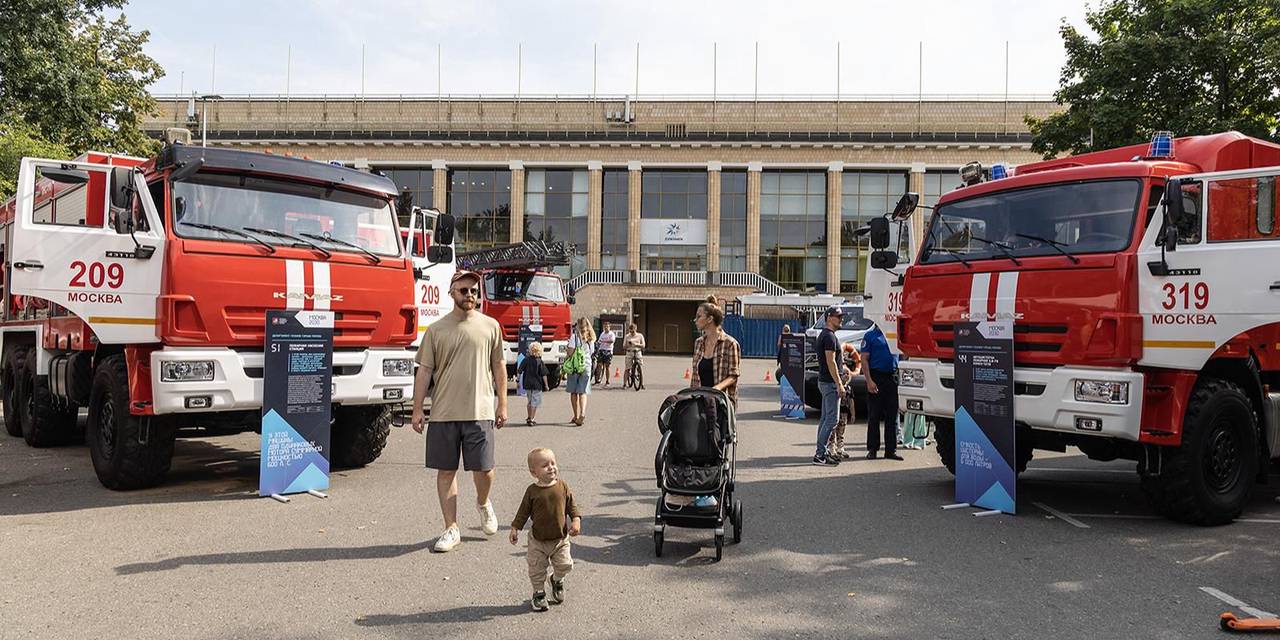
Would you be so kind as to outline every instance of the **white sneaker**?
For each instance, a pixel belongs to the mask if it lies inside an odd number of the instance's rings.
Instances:
[[[434,552],[442,553],[450,551],[456,547],[461,541],[460,533],[458,528],[455,526],[447,529],[439,536],[433,547]]]
[[[482,529],[485,534],[491,536],[496,534],[498,530],[498,519],[490,501],[484,505],[478,505],[477,507],[482,519]]]

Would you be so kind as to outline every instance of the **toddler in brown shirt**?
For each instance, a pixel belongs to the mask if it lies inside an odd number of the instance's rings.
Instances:
[[[545,448],[534,448],[528,455],[527,460],[530,474],[537,480],[527,488],[513,521],[509,538],[512,545],[518,542],[519,532],[531,518],[532,524],[528,541],[527,558],[530,579],[534,592],[531,602],[534,611],[545,611],[549,608],[546,588],[548,565],[552,568],[550,602],[558,605],[565,600],[563,578],[573,567],[568,536],[577,536],[581,530],[581,517],[571,490],[559,477],[554,452]],[[566,527],[566,517],[571,520]]]

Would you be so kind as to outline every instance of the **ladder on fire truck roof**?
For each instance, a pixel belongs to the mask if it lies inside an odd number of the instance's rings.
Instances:
[[[542,241],[525,241],[525,242],[459,253],[455,256],[457,269],[468,270],[503,268],[520,269],[534,269],[555,266],[566,266],[570,264],[574,247],[564,242],[547,243]]]

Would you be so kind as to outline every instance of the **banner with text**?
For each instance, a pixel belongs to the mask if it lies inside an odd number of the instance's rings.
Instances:
[[[781,373],[778,377],[782,415],[789,418],[805,418],[805,404],[803,396],[805,386],[804,377],[804,370],[806,338],[804,334],[786,334],[781,336]]]
[[[954,325],[955,365],[955,485],[956,501],[1012,514],[1016,512],[1015,439],[1013,361],[1013,323],[1009,320],[988,322],[961,322]]]
[[[334,315],[332,311],[268,310],[266,320],[259,495],[266,496],[328,489]]]
[[[690,245],[705,246],[707,242],[707,221],[698,219],[667,219],[645,218],[640,220],[640,234],[641,244],[654,245]]]

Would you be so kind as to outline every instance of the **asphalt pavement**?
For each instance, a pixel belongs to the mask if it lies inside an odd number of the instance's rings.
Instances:
[[[571,426],[567,394],[549,391],[536,428],[523,425],[524,399],[511,397],[513,424],[499,433],[497,478],[493,498],[502,528],[493,538],[481,533],[469,479],[462,478],[460,505],[463,542],[453,553],[432,554],[429,547],[442,528],[431,474],[423,468],[424,439],[408,428],[395,429],[383,457],[366,468],[333,473],[329,499],[296,496],[288,505],[257,497],[258,435],[179,440],[172,474],[163,487],[122,494],[99,486],[84,447],[32,450],[19,439],[0,436],[0,638],[848,638],[1203,638],[1220,636],[1216,616],[1224,611],[1280,612],[1280,475],[1258,488],[1242,520],[1219,528],[1191,527],[1156,518],[1142,499],[1132,462],[1091,462],[1078,453],[1039,454],[1018,483],[1018,516],[974,517],[968,509],[942,510],[953,498],[952,480],[932,450],[903,452],[906,462],[862,459],[863,426],[849,428],[853,460],[832,469],[811,466],[816,420],[777,420],[777,387],[764,379],[772,361],[745,361],[739,413],[738,495],[745,505],[744,538],[715,563],[711,531],[668,529],[663,558],[654,558],[651,525],[657,492],[652,473],[658,404],[683,384],[688,359],[647,357],[648,390],[593,389],[584,427]],[[567,579],[567,601],[544,613],[531,612],[523,548],[509,545],[505,532],[529,477],[524,456],[535,446],[551,446],[583,509],[583,535],[573,540],[574,569]]]

